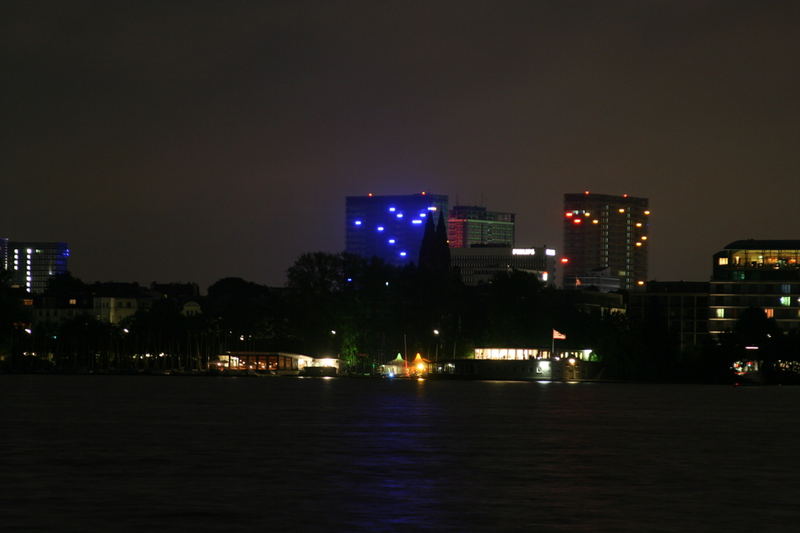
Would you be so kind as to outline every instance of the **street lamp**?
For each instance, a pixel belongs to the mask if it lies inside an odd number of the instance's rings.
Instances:
[[[436,338],[435,347],[435,362],[439,363],[438,362],[438,352],[439,340],[440,331],[437,329],[433,329],[433,334],[434,334]]]

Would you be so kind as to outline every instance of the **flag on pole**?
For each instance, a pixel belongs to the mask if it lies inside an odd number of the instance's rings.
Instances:
[[[552,338],[555,340],[566,340],[566,335],[554,329],[552,331]]]

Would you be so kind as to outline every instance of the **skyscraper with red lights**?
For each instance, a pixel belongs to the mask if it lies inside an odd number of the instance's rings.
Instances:
[[[649,218],[648,199],[635,197],[597,194],[586,191],[582,193],[569,193],[564,195],[563,225],[564,229],[564,254],[562,260],[563,282],[566,288],[590,286],[597,280],[602,280],[605,290],[613,289],[618,279],[618,288],[628,290],[644,285],[647,278]]]

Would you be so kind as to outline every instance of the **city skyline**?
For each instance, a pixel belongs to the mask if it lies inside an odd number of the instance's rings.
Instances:
[[[287,268],[304,251],[341,252],[345,242],[340,200],[349,194],[401,194],[425,190],[450,194],[452,205],[482,205],[516,214],[516,241],[563,249],[561,194],[585,190],[650,198],[652,215],[649,279],[709,280],[712,254],[735,239],[795,239],[800,228],[791,216],[800,188],[800,156],[796,153],[799,75],[792,67],[800,54],[794,33],[799,7],[789,3],[718,2],[521,4],[490,5],[479,2],[408,4],[397,8],[354,2],[323,5],[308,3],[230,6],[200,1],[190,6],[6,3],[0,23],[6,43],[0,50],[8,81],[0,89],[4,106],[0,236],[20,241],[67,241],[71,246],[70,269],[84,280],[195,281],[205,286],[226,275],[282,286]]]

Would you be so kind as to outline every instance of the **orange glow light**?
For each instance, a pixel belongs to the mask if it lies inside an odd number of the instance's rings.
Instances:
[[[625,211],[625,209],[623,208],[621,208],[617,211],[620,213],[624,213]]]
[[[598,224],[599,222],[599,220],[597,219],[595,219],[591,222],[594,224]]]
[[[565,257],[564,256],[561,260],[561,263],[564,264],[569,262],[569,259]]]
[[[582,222],[583,221],[579,218],[574,218],[573,220],[573,224],[581,224]]]
[[[572,217],[573,215],[573,213],[571,212],[566,212],[565,215],[567,217]]]
[[[590,193],[591,192],[587,190],[585,191],[584,192],[585,195],[589,195]]]

